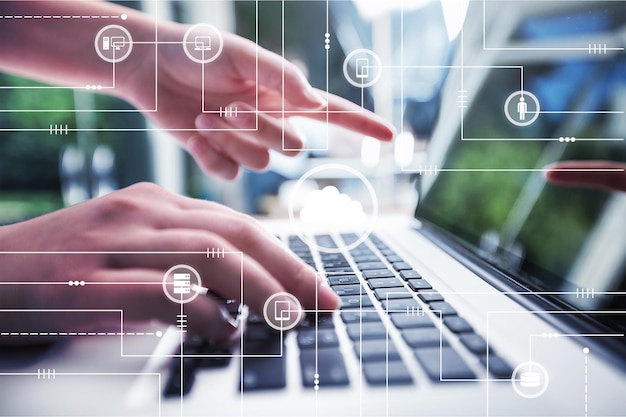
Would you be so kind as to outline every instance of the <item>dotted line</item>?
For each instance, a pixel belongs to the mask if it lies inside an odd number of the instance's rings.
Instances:
[[[153,336],[162,337],[162,331],[158,331],[156,332],[127,332],[123,333],[119,332],[4,332],[0,333],[0,336]]]
[[[1,15],[0,19],[121,19],[125,20],[124,16],[114,15],[113,16],[105,15],[100,16],[94,15],[93,16],[87,15]]]

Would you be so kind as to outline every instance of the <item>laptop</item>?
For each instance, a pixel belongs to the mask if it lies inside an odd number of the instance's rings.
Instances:
[[[417,177],[419,198],[414,217],[378,216],[364,227],[353,229],[350,215],[332,228],[304,225],[302,210],[294,208],[296,221],[266,221],[264,225],[317,272],[341,298],[341,310],[331,313],[310,310],[299,320],[291,318],[294,308],[274,303],[264,318],[235,308],[230,312],[246,322],[242,338],[232,349],[222,350],[186,334],[182,306],[178,326],[166,329],[159,325],[134,327],[123,322],[123,312],[113,311],[121,320],[121,330],[64,339],[63,343],[25,349],[4,349],[0,366],[0,415],[349,416],[624,416],[626,411],[621,395],[626,391],[626,241],[626,195],[597,190],[562,188],[544,183],[542,167],[559,159],[609,159],[626,161],[626,149],[623,142],[626,56],[623,51],[626,9],[623,2],[607,1],[541,2],[471,1],[465,25],[441,92],[439,117],[428,146],[428,161],[406,161],[401,170]],[[316,167],[307,177],[321,183],[349,176],[362,187],[325,187],[317,193],[371,196],[366,178],[351,167],[336,165]],[[193,276],[177,271],[175,288],[183,294]],[[213,251],[201,255],[204,261],[232,255]],[[373,207],[367,204],[360,208],[371,218]],[[401,77],[411,78],[411,68],[405,68]]]

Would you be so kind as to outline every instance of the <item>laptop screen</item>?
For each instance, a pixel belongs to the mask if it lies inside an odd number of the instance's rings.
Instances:
[[[463,121],[452,140],[434,135],[432,146],[438,141],[446,142],[444,156],[438,160],[438,175],[423,179],[415,217],[446,232],[482,258],[513,276],[525,287],[535,291],[552,292],[558,301],[578,310],[626,310],[626,297],[614,293],[626,290],[626,193],[578,187],[565,187],[547,183],[541,171],[547,164],[561,160],[605,160],[626,161],[626,145],[623,138],[626,132],[626,56],[623,50],[626,4],[618,2],[576,2],[539,14],[543,2],[526,2],[533,11],[519,17],[503,45],[485,40],[487,47],[505,46],[485,68],[464,68],[464,75],[470,80],[473,71],[487,72],[475,91],[467,91],[468,107],[461,110],[444,96],[439,125],[460,122],[459,112],[463,111]],[[597,319],[619,331],[626,330],[626,314],[598,315]],[[477,56],[485,51],[481,42],[466,42],[464,53]],[[521,67],[523,71],[523,91],[533,94],[540,106],[527,93],[524,107],[518,107]],[[448,75],[448,82],[463,75],[457,68]]]

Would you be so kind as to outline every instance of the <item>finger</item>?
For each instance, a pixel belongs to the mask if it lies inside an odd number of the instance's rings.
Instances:
[[[319,308],[323,310],[331,310],[337,308],[339,300],[333,291],[320,280],[314,270],[304,263],[278,240],[265,231],[256,220],[249,217],[235,212],[229,213],[224,211],[209,213],[205,210],[189,210],[178,215],[178,219],[173,220],[180,227],[187,227],[192,228],[198,225],[206,225],[214,233],[221,236],[238,249],[254,259],[266,270],[289,292],[297,297],[306,308]]]
[[[238,175],[239,167],[236,162],[214,149],[204,137],[197,133],[185,140],[185,147],[205,173],[216,175],[224,179],[233,179]]]
[[[257,111],[254,107],[246,103],[240,102],[231,104],[231,107],[236,107],[240,110],[237,116],[228,121],[236,131],[230,133],[238,133],[237,137],[244,138],[255,142],[264,147],[278,151],[284,154],[293,155],[301,150],[304,144],[300,136],[289,122],[284,119],[279,119]],[[196,126],[210,126],[213,122],[210,115],[203,114],[197,117]],[[248,161],[247,166],[253,165],[255,161]],[[206,132],[208,136],[212,132]]]
[[[269,164],[270,157],[267,147],[260,143],[255,138],[251,137],[251,133],[243,127],[239,127],[237,123],[231,121],[230,124],[211,115],[205,114],[201,114],[196,119],[196,127],[203,130],[201,133],[207,143],[221,155],[239,165],[247,167],[254,170],[264,170]],[[234,120],[248,116],[237,116]]]
[[[328,116],[329,122],[383,141],[391,141],[395,135],[395,131],[394,127],[380,117],[366,109],[350,101],[332,94],[328,94],[320,90],[320,94],[324,94],[328,98],[328,103],[325,107],[313,110],[301,110],[291,103],[285,103],[285,116],[302,116],[322,121],[326,121]],[[282,108],[283,104],[280,100],[277,102],[275,98],[270,101],[263,102],[261,108]]]
[[[597,188],[622,191],[626,191],[626,163],[607,161],[562,161],[546,166],[546,176],[547,180],[553,183],[562,185]]]
[[[138,237],[129,237],[125,244],[124,250],[111,255],[111,267],[119,269],[140,268],[166,271],[175,265],[189,265],[198,271],[203,286],[225,298],[245,302],[256,314],[262,314],[264,303],[272,295],[285,291],[284,287],[261,266],[257,261],[229,243],[218,235],[201,230],[173,229],[148,232]],[[218,249],[225,252],[224,256],[207,257],[207,249]],[[125,252],[137,250],[141,248],[141,253],[130,254]],[[196,224],[193,229],[198,229],[201,225]]]
[[[144,321],[156,319],[166,323],[177,324],[178,314],[186,314],[188,330],[209,340],[227,340],[235,330],[224,317],[217,300],[200,295],[192,301],[183,305],[173,302],[165,296],[162,285],[163,272],[144,269],[104,269],[92,274],[81,296],[81,303],[95,309],[102,309],[121,308],[124,321]]]
[[[278,55],[258,46],[251,41],[241,38],[232,38],[235,54],[231,59],[233,65],[242,78],[247,81],[255,81],[257,77],[257,54],[258,56],[258,80],[259,84],[284,95],[285,99],[299,107],[309,109],[321,108],[325,103],[323,97],[314,89],[310,85],[300,70],[294,65],[285,60]]]

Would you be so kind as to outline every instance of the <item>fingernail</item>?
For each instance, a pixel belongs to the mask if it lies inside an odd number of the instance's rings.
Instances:
[[[319,308],[323,310],[333,310],[338,308],[340,304],[340,299],[337,295],[325,282],[320,279],[318,284],[319,290]]]
[[[196,117],[195,121],[195,125],[197,129],[205,130],[210,129],[211,129],[212,125],[211,122],[211,118],[209,115],[205,114],[201,114]]]
[[[316,91],[312,88],[307,88],[304,92],[305,96],[312,102],[316,104],[318,106],[315,108],[325,108],[327,105],[327,101]]]

